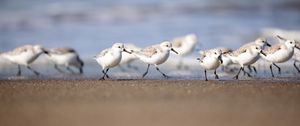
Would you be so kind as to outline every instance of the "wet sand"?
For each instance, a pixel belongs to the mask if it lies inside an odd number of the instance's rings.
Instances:
[[[0,126],[65,126],[67,125],[78,126],[86,125],[91,126],[179,126],[197,126],[201,125],[208,126],[265,126],[300,125],[300,82],[296,79],[275,79],[273,80],[249,80],[235,81],[231,80],[223,81],[181,80],[110,80],[106,81],[84,80],[0,80]]]

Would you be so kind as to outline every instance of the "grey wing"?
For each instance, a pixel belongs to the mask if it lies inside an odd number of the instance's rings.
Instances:
[[[271,47],[264,50],[264,52],[268,54],[272,54],[276,52],[276,51],[281,49],[281,44],[277,44],[272,46]]]
[[[152,47],[145,48],[140,51],[141,54],[146,56],[150,57],[159,52],[158,51],[155,47],[152,46]]]
[[[96,58],[105,56],[108,52],[109,54],[109,49],[105,49],[102,51],[97,55],[96,54]]]
[[[28,45],[24,45],[26,46],[19,47],[15,49],[8,53],[12,54],[10,55],[15,55],[25,52],[32,50],[32,46]]]

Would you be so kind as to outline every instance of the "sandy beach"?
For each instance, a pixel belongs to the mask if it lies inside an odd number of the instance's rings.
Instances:
[[[280,78],[282,79],[260,80],[248,80],[236,81],[232,80],[222,81],[182,80],[109,80],[105,81],[87,80],[0,80],[0,126],[15,126],[19,125],[28,126],[64,126],[68,125],[79,126],[85,125],[94,126],[118,126],[197,126],[201,125],[212,126],[254,126],[264,126],[268,125],[277,126],[287,125],[291,126],[300,124],[300,82],[294,78]]]

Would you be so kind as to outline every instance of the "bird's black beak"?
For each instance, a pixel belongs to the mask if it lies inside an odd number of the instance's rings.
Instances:
[[[123,49],[123,51],[128,53],[131,54],[133,52],[130,52],[125,49]]]
[[[178,54],[177,50],[176,52],[172,47],[171,50],[172,51],[177,54]]]
[[[299,48],[296,44],[295,47],[296,48],[299,50],[300,50],[300,46]]]
[[[221,54],[218,58],[218,59],[222,65],[223,62]]]
[[[271,47],[271,43],[270,45],[267,41],[266,44],[268,47]]]
[[[49,52],[47,50],[43,50],[43,53],[49,55]]]
[[[265,56],[267,55],[261,50],[260,53]]]

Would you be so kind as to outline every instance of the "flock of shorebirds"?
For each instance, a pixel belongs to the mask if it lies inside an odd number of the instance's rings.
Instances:
[[[238,65],[240,68],[234,78],[238,79],[240,72],[242,71],[251,78],[251,74],[243,68],[248,66],[249,70],[253,69],[256,73],[256,68],[252,65],[261,58],[269,62],[270,64],[270,70],[273,78],[274,77],[273,66],[277,67],[279,74],[281,70],[277,63],[282,63],[292,59],[294,60],[294,66],[300,74],[300,70],[295,62],[300,62],[300,42],[296,42],[295,40],[287,39],[277,35],[276,37],[280,42],[274,45],[270,45],[265,38],[259,38],[252,42],[246,44],[235,50],[222,47],[201,51],[200,52],[200,57],[196,60],[203,69],[204,67],[205,79],[207,82],[207,70],[214,70],[215,79],[220,79],[216,71],[218,67],[222,66],[227,67],[234,64]],[[128,64],[137,59],[148,65],[146,71],[142,76],[144,78],[148,73],[149,68],[152,64],[157,71],[167,78],[169,77],[159,69],[158,66],[166,61],[169,57],[171,51],[178,55],[181,59],[185,56],[190,54],[194,51],[197,44],[197,36],[194,34],[189,34],[185,36],[176,38],[171,41],[164,41],[159,44],[150,46],[145,48],[140,48],[132,44],[114,43],[111,48],[105,49],[98,54],[94,58],[101,67],[103,75],[100,79],[110,78],[107,73],[109,69],[122,64]],[[71,48],[58,48],[46,49],[39,45],[26,45],[5,53],[1,53],[0,55],[18,66],[17,76],[21,75],[21,66],[24,66],[33,72],[34,74],[39,75],[40,73],[30,67],[30,64],[38,58],[42,54],[46,54],[53,63],[56,70],[60,72],[65,72],[57,66],[65,66],[67,70],[73,73],[75,72],[69,67],[74,67],[78,69],[79,73],[83,73],[84,62],[80,58],[77,52]],[[178,68],[182,68],[182,60],[179,60],[179,64]]]

